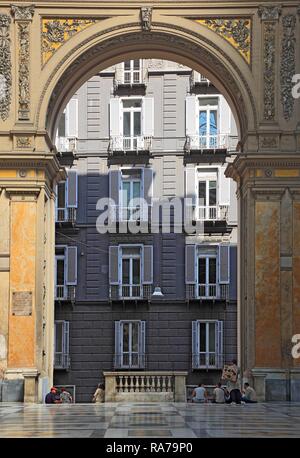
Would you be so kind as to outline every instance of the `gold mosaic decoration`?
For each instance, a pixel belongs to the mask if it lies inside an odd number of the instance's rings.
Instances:
[[[204,19],[199,19],[195,21],[205,26],[212,30],[221,36],[227,41],[238,51],[249,65],[251,61],[251,18],[246,18],[209,18]]]
[[[42,28],[42,64],[45,65],[57,50],[67,41],[73,36],[77,33],[85,29],[96,22],[96,19],[60,18],[43,18],[41,26]]]

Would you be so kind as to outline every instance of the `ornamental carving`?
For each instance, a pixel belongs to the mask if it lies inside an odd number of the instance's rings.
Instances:
[[[261,143],[261,147],[265,149],[270,148],[277,148],[277,139],[274,137],[263,137]]]
[[[76,18],[62,19],[56,19],[42,18],[42,65],[46,64],[56,51],[67,41],[73,36],[77,33],[83,30],[91,25],[96,23],[96,19],[80,19]]]
[[[30,50],[29,37],[29,22],[19,22],[18,25],[19,51],[19,111],[18,109],[19,120],[25,120],[29,119],[30,99],[30,86],[29,82],[30,66],[30,58],[29,54]]]
[[[281,15],[281,6],[279,5],[260,5],[258,9],[258,14],[261,18],[262,21],[273,21],[278,20],[280,15]]]
[[[9,30],[11,19],[8,15],[1,14],[0,17],[0,118],[4,121],[8,118],[11,99],[11,87],[12,83],[11,66],[11,56],[10,45],[11,41],[10,37]]]
[[[293,89],[292,76],[296,73],[295,64],[295,44],[296,40],[295,35],[296,17],[293,15],[287,15],[282,18],[283,26],[283,34],[281,54],[280,80],[281,82],[281,100],[284,118],[288,120],[292,117],[294,106],[294,99],[292,95],[292,87]]]
[[[274,22],[264,22],[264,60],[263,64],[264,76],[264,120],[274,120],[275,116],[275,32],[276,30]]]
[[[141,10],[141,26],[143,31],[151,31],[152,21],[152,8],[150,7],[142,7]]]
[[[251,21],[249,18],[241,19],[236,19],[234,18],[230,19],[220,18],[216,19],[210,18],[212,19],[201,19],[196,21],[212,30],[218,34],[232,45],[242,56],[249,65],[251,61]]]
[[[20,6],[12,5],[11,9],[14,16],[16,20],[29,21],[31,21],[34,14],[34,5],[26,6]]]
[[[17,140],[17,148],[30,148],[31,146],[31,141],[30,137],[18,137]]]

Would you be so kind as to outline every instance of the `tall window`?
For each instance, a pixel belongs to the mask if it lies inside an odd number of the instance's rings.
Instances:
[[[199,216],[199,220],[213,220],[217,219],[217,177],[216,173],[212,172],[211,173],[199,172],[198,177],[198,194]]]
[[[115,322],[115,366],[121,368],[143,368],[145,365],[145,321],[119,321]]]
[[[68,369],[70,365],[69,350],[69,322],[61,320],[59,321],[55,321],[55,352],[54,367],[57,369]]]
[[[65,298],[67,294],[66,279],[66,248],[64,247],[56,247],[55,265],[56,267],[56,279],[55,298],[58,299],[63,299]]]
[[[223,364],[223,321],[209,320],[204,321],[200,320],[192,322],[193,338],[193,368],[221,368]]]
[[[218,148],[218,98],[199,98],[199,136],[200,148]]]
[[[217,297],[217,254],[199,254],[198,257],[198,286],[197,284],[199,298],[213,298]]]
[[[141,135],[142,109],[142,104],[140,99],[128,99],[123,101],[123,132],[124,142],[123,146],[125,150],[136,150],[138,145],[138,139]]]
[[[124,62],[124,83],[127,84],[139,84],[141,81],[141,62],[138,58],[137,60],[129,60]]]
[[[122,202],[122,209],[121,213],[122,219],[127,221],[132,220],[136,220],[141,217],[140,212],[140,200],[142,196],[142,189],[141,170],[122,170],[122,186],[121,190],[122,194],[121,196]]]
[[[127,248],[123,247],[121,251],[121,277],[122,283],[120,287],[121,289],[120,293],[121,297],[140,297],[142,294],[141,267],[141,250],[138,246],[137,248],[133,247]]]
[[[67,199],[66,186],[66,182],[59,182],[57,186],[57,199],[56,203],[57,207],[56,210],[57,212],[56,217],[56,221],[65,221],[67,216],[66,214],[67,208]]]

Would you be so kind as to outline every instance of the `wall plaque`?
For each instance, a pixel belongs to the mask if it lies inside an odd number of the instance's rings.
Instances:
[[[21,316],[28,316],[32,315],[32,292],[28,292],[26,291],[24,292],[13,292],[12,295],[12,315]]]

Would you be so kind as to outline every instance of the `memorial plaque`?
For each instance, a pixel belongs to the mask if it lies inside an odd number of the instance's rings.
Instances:
[[[32,292],[28,292],[26,291],[24,292],[13,292],[12,297],[12,315],[21,316],[28,316],[32,315]]]

